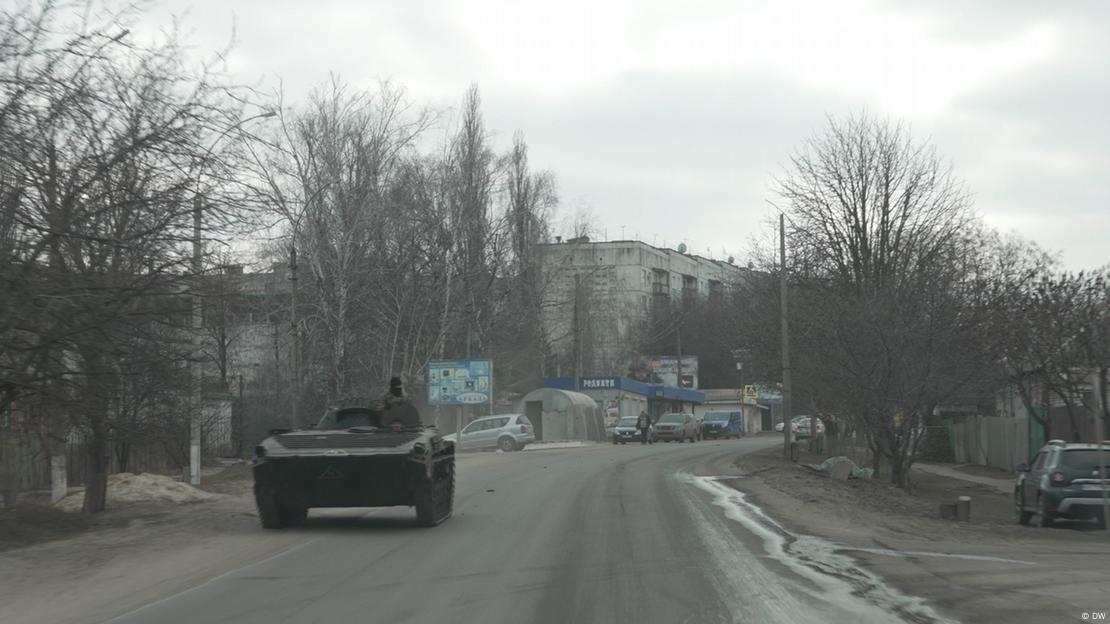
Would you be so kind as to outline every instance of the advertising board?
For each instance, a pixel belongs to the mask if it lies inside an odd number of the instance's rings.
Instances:
[[[428,363],[427,375],[428,401],[430,405],[453,406],[479,404],[487,404],[492,401],[493,385],[492,361],[488,360],[435,360]]]
[[[658,384],[693,389],[698,389],[698,356],[681,356],[681,381],[678,377],[679,373],[679,360],[677,356],[660,355],[658,356],[644,356],[640,357],[630,372],[630,377],[645,383]]]

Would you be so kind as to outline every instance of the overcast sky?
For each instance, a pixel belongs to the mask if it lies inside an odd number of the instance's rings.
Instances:
[[[771,181],[803,139],[823,129],[826,114],[839,116],[864,110],[909,121],[916,136],[931,139],[973,191],[977,211],[994,227],[1036,240],[1074,270],[1110,264],[1110,3],[985,1],[871,2],[560,0],[556,2],[403,0],[162,0],[151,19],[181,15],[198,50],[219,48],[237,27],[232,69],[242,80],[273,85],[281,78],[290,96],[299,97],[334,71],[353,84],[369,86],[384,78],[405,86],[415,102],[456,109],[469,83],[480,85],[486,121],[500,147],[507,146],[516,128],[526,133],[533,166],[552,170],[558,178],[564,216],[588,204],[602,233],[673,246],[683,240],[695,253],[740,256],[749,238],[767,229]]]

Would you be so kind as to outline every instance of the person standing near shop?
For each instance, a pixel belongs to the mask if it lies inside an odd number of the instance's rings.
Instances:
[[[641,411],[637,423],[637,427],[640,431],[641,443],[644,444],[651,442],[649,438],[649,431],[651,426],[651,422],[646,412]]]

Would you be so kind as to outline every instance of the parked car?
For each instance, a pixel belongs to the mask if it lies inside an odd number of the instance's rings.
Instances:
[[[464,450],[496,448],[507,452],[521,449],[535,441],[533,425],[524,414],[502,414],[483,417],[473,421],[463,428],[461,444]],[[458,442],[458,434],[443,436],[447,441]]]
[[[687,441],[694,442],[700,438],[697,422],[690,413],[670,413],[661,416],[655,424],[655,432],[658,440],[668,441]]]
[[[800,440],[807,439],[812,437],[813,421],[816,420],[806,414],[794,417],[791,421],[795,439]],[[819,435],[824,432],[824,424],[819,420],[817,420],[816,430]]]
[[[780,422],[775,424],[774,429],[775,432],[783,432],[784,428],[784,422]]]
[[[635,442],[640,442],[640,431],[638,428],[638,417],[626,417],[619,420],[613,430],[612,440],[614,444],[624,444],[630,441]],[[657,441],[654,425],[649,425],[648,434],[648,438],[650,442]]]
[[[1028,524],[1032,518],[1037,517],[1037,526],[1050,527],[1056,519],[1094,519],[1100,523],[1104,522],[1103,513],[1103,491],[1110,487],[1110,481],[1101,481],[1099,466],[1100,451],[1097,444],[1067,443],[1061,440],[1051,440],[1033,458],[1031,465],[1018,465],[1014,492],[1015,518],[1021,524]],[[1110,442],[1104,442],[1102,456],[1106,462],[1105,471],[1110,475]]]
[[[702,427],[703,439],[711,438],[716,439],[723,437],[727,439],[733,437],[738,438],[743,435],[743,424],[742,413],[738,411],[713,411],[705,413]]]

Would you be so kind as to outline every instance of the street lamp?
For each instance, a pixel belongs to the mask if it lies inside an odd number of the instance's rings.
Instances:
[[[194,404],[190,412],[190,458],[189,475],[190,483],[195,486],[200,484],[201,435],[202,383],[202,373],[199,356],[201,349],[201,333],[203,329],[202,300],[198,283],[194,282],[192,319],[194,334],[194,352],[192,362],[192,391]],[[205,164],[220,141],[233,131],[253,120],[276,116],[276,111],[268,110],[256,115],[243,119],[227,128],[218,135],[204,153],[197,173],[193,212],[193,247],[192,268],[195,280],[199,280],[203,268],[202,263],[203,252],[202,225],[203,200],[201,190],[201,180]]]

